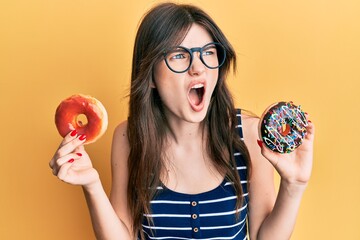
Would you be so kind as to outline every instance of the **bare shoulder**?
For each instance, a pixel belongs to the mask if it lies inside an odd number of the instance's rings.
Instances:
[[[113,166],[119,164],[119,161],[124,161],[126,158],[126,162],[127,161],[129,150],[129,145],[127,133],[127,121],[124,121],[117,126],[114,131],[113,137],[112,150],[112,162]]]
[[[242,113],[241,118],[242,116],[242,123],[243,127],[242,127],[244,135],[244,139],[245,143],[248,147],[251,145],[257,144],[258,134],[258,130],[259,118],[256,116],[255,115],[251,115],[245,112],[246,113]]]
[[[119,185],[127,185],[127,179],[128,173],[127,165],[130,148],[128,139],[127,134],[127,121],[124,121],[117,126],[114,131],[113,138],[111,154],[112,179],[112,184],[113,188]]]
[[[256,116],[243,113],[242,116],[242,126],[244,138],[244,141],[249,151],[251,159],[252,165],[254,166],[254,170],[256,173],[257,169],[265,170],[263,168],[265,167],[271,169],[270,164],[267,159],[264,158],[261,153],[261,149],[258,144],[257,141],[260,139],[259,134],[258,128],[260,119]]]
[[[258,145],[257,140],[259,139],[258,130],[259,119],[257,116],[248,114],[245,112],[246,113],[242,113],[242,123],[243,135],[245,144],[247,147],[250,154],[252,164],[255,168],[259,161],[263,161],[264,160],[262,156],[260,147]],[[267,162],[266,160],[265,163]]]
[[[126,121],[121,122],[119,125],[117,125],[114,131],[114,139],[119,139],[119,140],[123,139],[124,141],[125,137],[127,140],[127,128],[128,122]]]

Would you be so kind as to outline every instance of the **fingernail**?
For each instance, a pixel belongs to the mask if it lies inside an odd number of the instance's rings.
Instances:
[[[257,140],[257,142],[260,148],[262,148],[262,146],[263,142],[261,140]]]
[[[311,119],[310,121],[309,119],[308,122],[312,123]]]
[[[76,155],[81,156],[83,155],[80,153],[76,153]]]
[[[73,130],[70,135],[73,137],[74,136],[78,133],[77,132],[76,130]]]
[[[83,135],[80,135],[79,140],[85,140],[86,139],[86,135],[85,134],[81,134]]]
[[[73,157],[72,159],[68,160],[69,163],[73,163],[74,161]]]

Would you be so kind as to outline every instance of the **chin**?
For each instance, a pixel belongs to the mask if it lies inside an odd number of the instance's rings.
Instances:
[[[195,111],[191,109],[191,112],[189,118],[189,122],[196,123],[200,123],[204,121],[208,112],[209,107],[207,106],[206,106],[200,111]]]

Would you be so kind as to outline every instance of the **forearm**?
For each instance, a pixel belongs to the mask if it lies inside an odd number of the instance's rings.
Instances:
[[[261,225],[257,235],[256,239],[260,240],[264,239],[269,240],[274,239],[279,240],[286,239],[290,239],[292,233],[294,228],[300,205],[301,201],[306,185],[301,185],[291,184],[287,182],[282,180],[280,184],[279,192],[273,209],[271,213],[269,214]]]
[[[110,202],[108,197],[105,192],[100,181],[100,180],[89,187],[83,187],[84,194],[86,199],[89,210],[94,231],[97,239],[116,240],[114,239],[128,240],[132,239],[128,230],[125,224],[120,220],[112,206]]]

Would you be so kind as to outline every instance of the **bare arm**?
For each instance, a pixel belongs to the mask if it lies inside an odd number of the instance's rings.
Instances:
[[[97,171],[93,167],[90,159],[83,146],[84,138],[76,135],[73,136],[69,133],[63,140],[53,158],[50,162],[50,166],[53,170],[53,174],[63,181],[75,185],[81,185],[85,195],[89,210],[95,234],[98,239],[131,239],[127,226],[116,213],[107,196],[103,188]]]
[[[129,150],[129,145],[127,133],[127,122],[125,121],[118,126],[115,130],[113,140],[112,150],[111,157],[112,181],[111,191],[110,196],[110,200],[113,207],[119,218],[123,220],[124,223],[127,227],[129,233],[132,233],[132,220],[130,215],[130,211],[128,207],[127,200],[128,173],[128,159],[130,148]]]
[[[244,140],[249,151],[252,163],[252,172],[250,177],[249,198],[249,223],[250,239],[257,239],[257,234],[259,231],[260,227],[264,220],[271,212],[275,202],[276,196],[274,182],[274,173],[272,165],[263,157],[257,144],[258,136],[256,130],[257,130],[258,118],[242,115],[243,121]]]
[[[314,126],[310,123],[308,130],[308,134],[302,145],[293,153],[280,155],[272,152],[264,146],[260,148],[257,144],[258,136],[257,128],[258,122],[258,118],[244,117],[244,136],[245,142],[250,152],[253,166],[249,192],[250,199],[249,210],[249,221],[250,235],[251,239],[274,239],[278,240],[285,239],[289,239],[293,231],[304,190],[310,177],[312,165],[312,149],[314,133]],[[274,190],[273,167],[280,174],[281,180],[279,191],[277,197]]]
[[[91,186],[83,187],[84,192],[88,206],[93,226],[94,231],[97,239],[120,239],[118,240],[127,239],[131,239],[129,232],[125,224],[120,219],[114,210],[102,186],[100,180]]]

